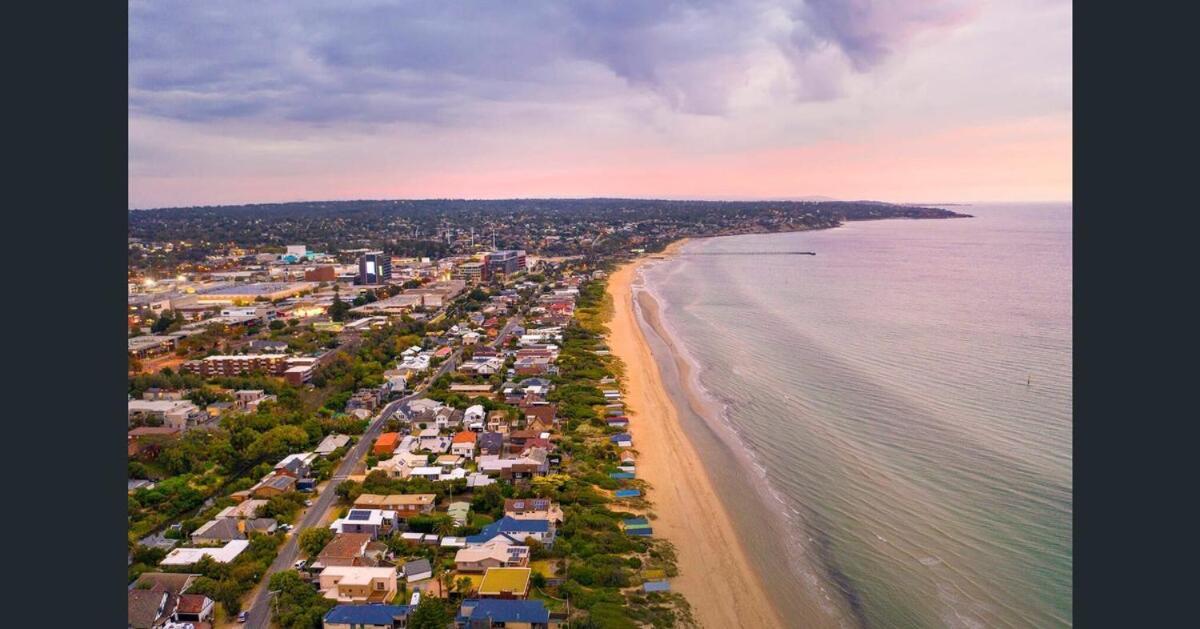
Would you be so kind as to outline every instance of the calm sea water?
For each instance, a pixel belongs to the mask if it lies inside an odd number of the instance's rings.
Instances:
[[[972,219],[860,222],[827,231],[714,238],[690,242],[674,260],[652,264],[643,271],[644,288],[661,306],[666,339],[652,333],[651,343],[697,448],[710,464],[714,480],[768,589],[791,627],[814,623],[812,602],[842,626],[899,627],[1050,627],[1072,625],[1071,210],[1069,204],[962,206]],[[666,341],[695,368],[691,394]],[[815,250],[816,256],[766,254]]]

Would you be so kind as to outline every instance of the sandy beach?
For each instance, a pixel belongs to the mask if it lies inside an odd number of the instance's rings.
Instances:
[[[711,482],[694,447],[682,429],[675,409],[663,386],[659,370],[634,313],[631,284],[643,259],[625,265],[611,275],[607,288],[614,301],[614,319],[609,323],[611,351],[625,363],[625,400],[636,451],[638,476],[652,485],[648,495],[658,519],[653,521],[654,533],[676,545],[680,575],[671,581],[673,590],[683,593],[692,605],[695,619],[705,628],[784,626],[747,558],[730,519]],[[665,254],[670,255],[683,243],[674,243]]]

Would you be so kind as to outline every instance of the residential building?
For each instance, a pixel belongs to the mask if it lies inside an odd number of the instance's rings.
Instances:
[[[381,603],[391,601],[397,591],[397,573],[393,567],[329,566],[322,570],[319,576],[319,589],[324,597],[345,604]]]
[[[376,455],[391,455],[396,449],[400,438],[400,434],[395,432],[387,432],[381,434],[373,446],[372,452]]]
[[[522,599],[528,597],[531,575],[531,569],[527,567],[514,568],[504,567],[487,568],[478,589],[478,595],[483,598]]]
[[[528,519],[522,520],[507,516],[483,527],[480,534],[466,537],[468,546],[484,545],[498,539],[511,543],[522,544],[526,538],[532,538],[548,547],[552,546],[555,538],[555,529],[553,521]]]
[[[210,356],[200,360],[193,360],[184,362],[181,367],[184,372],[197,374],[205,377],[224,376],[239,376],[259,372],[271,375],[282,375],[289,369],[288,356],[284,354],[248,354],[244,355],[222,355]]]
[[[560,506],[548,499],[539,498],[531,499],[505,499],[504,504],[504,512],[505,516],[516,519],[548,520],[560,524],[564,521],[564,515]]]
[[[469,459],[474,458],[476,443],[478,439],[478,433],[468,430],[455,434],[452,440],[451,449],[451,453],[468,458]]]
[[[185,430],[191,425],[201,422],[206,416],[193,402],[186,400],[128,400],[128,416],[129,424],[139,423],[159,423],[163,426],[181,431]]]
[[[394,511],[386,511],[375,509],[356,509],[349,510],[345,518],[340,518],[334,521],[330,526],[335,532],[346,533],[368,533],[376,540],[380,535],[390,532],[396,524],[396,515]]]
[[[355,566],[372,567],[377,565],[377,558],[367,550],[372,543],[372,536],[367,533],[338,533],[320,552],[315,559],[313,566],[327,567],[338,566]]]
[[[418,560],[407,562],[402,568],[401,572],[405,577],[407,583],[413,583],[427,579],[432,578],[433,572],[432,567],[428,559],[418,559]]]
[[[172,618],[177,623],[194,623],[211,621],[215,604],[213,600],[202,594],[183,594],[179,599]]]
[[[169,552],[165,558],[159,564],[163,566],[184,566],[194,564],[204,556],[208,556],[218,563],[229,563],[249,546],[249,540],[234,540],[226,543],[223,547],[211,548],[177,548]]]
[[[174,607],[177,603],[177,599],[166,592],[133,588],[127,592],[128,614],[128,628],[133,629],[159,629],[164,626],[174,612]]]
[[[461,572],[481,573],[491,568],[500,567],[523,567],[528,566],[530,551],[528,546],[517,544],[511,544],[505,541],[496,541],[478,546],[469,546],[458,551],[455,556],[456,569]]]
[[[394,517],[400,521],[405,521],[413,516],[424,515],[432,513],[436,502],[436,494],[392,494],[388,495],[368,494],[362,494],[355,500],[354,509],[380,510],[394,512]]]
[[[295,477],[286,475],[273,473],[262,480],[250,490],[250,495],[256,498],[261,498],[266,499],[295,490],[297,480]]]
[[[407,626],[407,619],[412,607],[405,605],[371,604],[364,605],[337,605],[324,615],[323,624],[323,629],[402,629]]]
[[[460,606],[455,622],[456,629],[559,629],[563,624],[551,619],[549,612],[541,600],[525,600],[490,598],[478,600],[474,599],[464,600]]]
[[[349,445],[350,439],[349,435],[331,434],[326,436],[314,450],[314,453],[322,456],[326,456],[338,449]]]
[[[246,539],[245,533],[243,529],[244,521],[236,518],[218,518],[209,521],[192,532],[190,538],[193,543],[198,545],[207,544],[223,544],[228,541]]]
[[[311,466],[318,456],[312,452],[304,452],[289,455],[274,466],[274,473],[278,475],[285,475],[297,479],[307,478],[311,472]]]

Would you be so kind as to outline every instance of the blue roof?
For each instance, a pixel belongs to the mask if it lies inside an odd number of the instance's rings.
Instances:
[[[505,517],[482,528],[480,534],[467,537],[467,543],[480,543],[485,542],[503,533],[548,533],[550,525],[548,520],[538,520],[534,519],[520,520],[505,515]]]
[[[474,620],[490,620],[494,622],[549,623],[549,612],[545,607],[542,601],[534,600],[481,599],[476,601],[464,601],[463,606],[468,607],[473,606],[469,619]]]
[[[640,496],[640,491],[636,489],[624,489],[622,490],[616,490],[615,497],[622,498],[631,497],[635,497]]]
[[[485,530],[490,527],[494,527],[497,532],[549,532],[549,521],[544,519],[516,519],[509,516],[506,516],[501,519],[486,526]]]
[[[610,478],[615,479],[622,480],[635,478],[635,474],[628,472],[613,472],[609,474]]]
[[[648,581],[643,584],[643,590],[646,592],[664,592],[669,591],[669,583],[665,579],[660,581]]]
[[[609,439],[614,443],[622,441],[632,441],[632,436],[627,433],[623,433],[614,435]]]
[[[391,625],[395,617],[407,615],[410,606],[402,605],[368,604],[366,605],[339,605],[331,609],[324,617],[325,623]]]

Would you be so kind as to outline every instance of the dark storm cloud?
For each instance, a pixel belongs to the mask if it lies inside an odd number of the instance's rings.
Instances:
[[[180,120],[251,119],[303,121],[446,122],[489,103],[579,104],[602,98],[622,85],[652,94],[677,112],[723,114],[733,92],[764,54],[772,52],[788,59],[798,82],[827,86],[818,91],[797,91],[793,99],[829,97],[836,79],[808,76],[807,58],[833,49],[845,57],[847,70],[866,71],[900,49],[916,32],[953,22],[964,14],[963,3],[914,0],[909,4],[823,1],[794,2],[745,0],[718,2],[280,2],[133,2],[130,7],[130,112]]]

